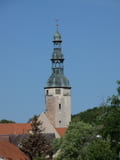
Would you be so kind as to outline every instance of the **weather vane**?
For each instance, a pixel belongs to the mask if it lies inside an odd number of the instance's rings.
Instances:
[[[56,28],[58,32],[58,28],[59,24],[58,25],[59,20],[60,19],[56,18]]]

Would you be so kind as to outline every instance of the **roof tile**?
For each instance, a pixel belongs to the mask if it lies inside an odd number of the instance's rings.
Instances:
[[[23,134],[28,133],[28,132],[31,128],[31,124],[29,123],[1,123],[0,126],[0,135],[4,135],[17,134],[18,135],[19,134]]]
[[[55,128],[59,135],[62,136],[64,135],[67,128]]]
[[[0,156],[1,156],[7,160],[29,160],[29,158],[22,152],[14,145],[8,142],[3,141],[5,142],[0,142]]]

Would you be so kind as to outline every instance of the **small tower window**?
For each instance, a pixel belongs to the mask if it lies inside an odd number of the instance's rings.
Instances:
[[[59,124],[61,124],[61,120],[59,120]]]
[[[47,91],[46,89],[46,95],[50,94],[49,93],[48,89]]]
[[[56,94],[60,94],[61,92],[61,90],[60,89],[56,89]]]
[[[59,104],[59,110],[61,110],[61,104]]]

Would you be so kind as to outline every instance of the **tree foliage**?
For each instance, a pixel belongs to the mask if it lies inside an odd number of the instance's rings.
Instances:
[[[58,157],[57,156],[56,160],[84,160],[82,159],[84,156],[86,147],[89,143],[93,137],[91,137],[92,133],[94,129],[90,124],[86,124],[83,122],[78,121],[80,122],[71,123],[64,137],[63,136],[63,141],[60,148],[60,153]]]
[[[112,112],[114,106],[115,107],[120,108],[120,81],[117,81],[118,86],[117,91],[117,95],[112,95],[112,97],[109,97],[104,105],[103,105],[99,107],[95,107],[91,109],[89,109],[83,112],[81,112],[77,114],[72,116],[72,121],[82,121],[86,123],[89,123],[93,125],[102,125],[103,123],[103,121],[108,114]]]
[[[35,117],[33,118],[31,124],[32,128],[30,132],[25,139],[24,138],[21,144],[20,149],[29,156],[31,160],[35,159],[36,157],[36,160],[39,156],[39,158],[43,156],[44,155],[50,155],[51,153],[51,148],[50,144],[45,137],[42,132],[43,131],[42,127],[42,123],[39,121],[38,120],[37,116],[33,116]]]
[[[99,139],[98,139],[94,141],[88,146],[87,150],[86,159],[89,160],[116,160],[116,158],[117,158],[115,153],[111,150],[111,147],[109,141],[102,140],[100,137]]]
[[[113,95],[111,98],[110,96],[108,100],[111,110],[104,119],[103,124],[103,128],[101,130],[101,135],[106,139],[110,139],[111,146],[112,150],[116,152],[117,156],[119,154],[120,148],[120,81],[117,81],[118,86],[117,91],[117,95]]]
[[[53,153],[56,153],[59,149],[60,148],[63,141],[63,140],[62,136],[61,138],[57,138],[53,140],[52,145],[52,149]]]
[[[120,107],[120,81],[117,81],[118,86],[117,91],[117,95],[112,95],[112,97],[109,97],[107,101],[109,102],[107,103],[109,103],[113,106],[115,106]]]
[[[46,160],[46,155],[44,153],[40,158],[40,156],[36,156],[36,157],[32,159],[34,160]]]
[[[111,113],[110,111],[104,119],[103,122],[103,128],[101,129],[101,133],[103,137],[107,138],[109,136],[111,143],[113,140],[120,141],[120,108],[116,107],[111,107]]]
[[[82,121],[86,123],[88,123],[92,125],[102,124],[101,123],[101,122],[103,118],[103,116],[104,116],[109,112],[110,108],[106,106],[103,106],[99,107],[95,107],[91,109],[89,109],[83,112],[81,112],[78,114],[72,116],[72,121],[78,122],[76,121]]]
[[[55,147],[60,151],[57,157],[56,156],[56,160],[118,160],[119,158],[120,144],[120,81],[117,81],[118,86],[117,91],[117,95],[114,95],[108,99],[106,103],[102,106],[87,110],[76,115],[72,116],[72,121],[65,135],[62,139],[61,143],[59,146],[60,141],[56,142]]]
[[[0,123],[17,123],[11,120],[2,119],[1,121],[0,119]]]

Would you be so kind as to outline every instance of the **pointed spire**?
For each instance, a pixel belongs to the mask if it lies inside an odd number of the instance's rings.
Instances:
[[[52,73],[49,79],[48,80],[46,85],[45,88],[57,88],[55,87],[62,88],[71,88],[69,82],[69,81],[64,75],[64,57],[61,51],[61,41],[62,43],[61,35],[58,31],[58,22],[56,25],[56,32],[53,37],[54,48],[53,51],[51,60],[52,64]],[[58,21],[57,19],[56,21]]]
[[[53,41],[54,45],[58,45],[59,44],[60,46],[61,42],[62,42],[60,33],[58,32],[58,28],[59,24],[57,23],[58,21],[58,19],[56,19],[56,32],[53,37]]]

